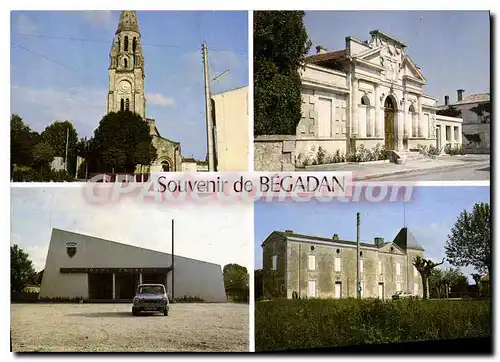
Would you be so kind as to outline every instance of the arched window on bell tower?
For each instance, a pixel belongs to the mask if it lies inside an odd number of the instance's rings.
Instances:
[[[130,103],[128,98],[127,97],[125,104],[125,108],[128,112],[130,109]]]
[[[133,39],[133,51],[135,54],[137,46],[137,40],[135,36]]]
[[[125,36],[124,43],[124,51],[128,51],[128,36]]]
[[[123,111],[124,109],[124,99],[122,98],[120,102],[120,110]]]
[[[121,51],[121,42],[119,36],[118,39],[118,51]]]
[[[124,68],[127,69],[128,67],[128,62],[126,58],[124,60]]]

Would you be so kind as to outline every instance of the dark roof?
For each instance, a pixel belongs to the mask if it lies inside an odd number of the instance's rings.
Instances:
[[[325,242],[333,242],[348,245],[355,246],[357,245],[356,241],[342,240],[335,240],[332,238],[321,237],[296,233],[288,231],[275,231],[270,235],[276,234],[283,237],[293,237],[307,240],[312,242],[316,241]],[[406,228],[402,228],[397,235],[393,242],[404,251],[407,249],[411,249],[424,250],[418,243],[412,233]],[[360,246],[376,248],[377,247],[374,242],[369,243],[365,242],[360,242]],[[380,243],[379,248],[381,248],[392,242],[385,242],[381,244]]]
[[[340,240],[335,240],[331,238],[320,237],[302,234],[299,234],[291,232],[275,231],[274,233],[284,237],[292,237],[304,239],[307,239],[311,241],[333,242],[338,243],[349,245],[353,245],[355,246],[358,244],[354,241]],[[361,247],[362,246],[369,247],[376,247],[375,243],[370,243],[360,242]]]
[[[344,49],[340,50],[329,52],[320,53],[306,57],[305,62],[311,64],[319,65],[323,65],[326,63],[336,62],[347,59],[346,54],[346,50]]]
[[[404,250],[409,249],[407,248],[413,249],[424,250],[422,246],[419,245],[416,239],[412,233],[407,229],[409,228],[403,227],[399,232],[394,239],[393,243],[399,246]]]

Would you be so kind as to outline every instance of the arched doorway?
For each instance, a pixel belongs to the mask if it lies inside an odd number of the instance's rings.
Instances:
[[[162,164],[162,172],[170,172],[171,170],[170,163],[167,161],[163,161]]]
[[[396,102],[393,96],[390,95],[386,97],[384,104],[384,116],[385,138],[385,148],[388,150],[393,150],[395,141],[395,124],[396,106]]]

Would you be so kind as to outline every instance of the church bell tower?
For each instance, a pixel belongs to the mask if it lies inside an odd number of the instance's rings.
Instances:
[[[121,11],[120,18],[111,49],[110,53],[109,78],[109,89],[107,103],[107,113],[112,112],[117,112],[121,110],[129,110],[138,114],[146,121],[146,101],[144,91],[144,60],[141,47],[140,34],[136,11]]]

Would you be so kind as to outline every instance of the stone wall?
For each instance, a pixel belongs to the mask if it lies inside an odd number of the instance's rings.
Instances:
[[[295,136],[279,135],[267,135],[263,136],[257,136],[254,141],[254,171],[295,171],[295,158],[296,140]]]
[[[467,153],[484,154],[490,154],[490,133],[491,131],[490,124],[464,124],[462,127],[462,132],[467,135],[474,134],[478,134],[480,139],[480,143],[471,142],[463,135],[463,146]]]

